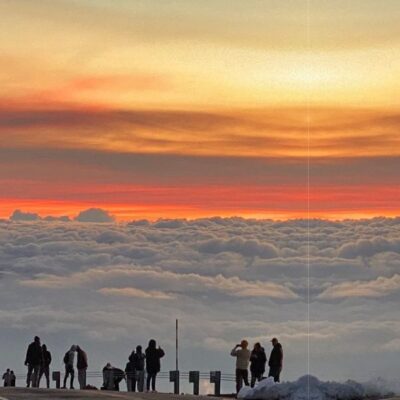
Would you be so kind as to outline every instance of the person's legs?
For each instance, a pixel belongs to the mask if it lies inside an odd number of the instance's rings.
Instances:
[[[152,391],[155,391],[156,389],[156,375],[158,374],[154,373],[152,376]]]
[[[242,376],[241,371],[240,369],[236,369],[236,391],[238,394],[242,386]]]
[[[248,375],[248,370],[246,369],[247,370],[242,370],[242,375],[245,386],[249,386]]]
[[[146,386],[146,390],[149,391],[150,391],[150,383],[152,374],[148,373],[147,372]]]
[[[74,389],[74,369],[71,365],[70,374],[71,378],[70,381],[70,389]]]
[[[138,392],[143,392],[144,380],[144,371],[136,370],[138,371],[135,371],[137,383],[137,388]]]
[[[69,376],[69,369],[67,365],[65,367],[65,374],[63,384],[63,389],[66,389],[67,380]]]
[[[44,373],[46,380],[46,386],[49,390],[50,386],[50,372],[49,367],[45,367],[44,369]]]
[[[33,368],[34,367],[30,364],[28,364],[27,378],[26,381],[27,387],[30,387],[32,374]]]
[[[137,383],[136,378],[136,376],[134,375],[132,379],[132,391],[135,392],[136,392],[136,381]]]
[[[252,372],[251,375],[251,380],[250,385],[252,388],[256,385],[255,384],[257,378],[256,374]]]
[[[40,370],[40,365],[34,365],[33,367],[32,382],[32,386],[34,387],[38,387],[39,378]]]

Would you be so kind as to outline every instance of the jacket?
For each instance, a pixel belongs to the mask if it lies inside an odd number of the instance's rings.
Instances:
[[[46,368],[50,366],[52,360],[51,353],[47,350],[43,351],[42,352],[42,359],[41,366]]]
[[[161,366],[160,359],[165,355],[164,351],[160,348],[152,348],[148,347],[145,352],[146,358],[146,369],[147,373],[152,374],[154,374],[160,372]]]
[[[265,371],[265,365],[267,360],[264,349],[262,348],[261,350],[257,351],[253,350],[251,353],[250,360],[250,371],[254,374],[260,374],[262,375]]]
[[[77,368],[78,370],[87,369],[88,365],[87,353],[80,348],[78,348],[77,351]]]
[[[277,343],[273,348],[271,352],[268,365],[273,368],[276,367],[282,367],[283,363],[283,351],[281,343]]]
[[[250,350],[241,348],[237,348],[235,347],[231,352],[231,356],[236,357],[236,369],[245,370],[249,369],[248,368],[250,357]]]
[[[26,364],[35,365],[40,365],[42,361],[42,348],[40,344],[41,343],[32,342],[28,347],[25,362]]]

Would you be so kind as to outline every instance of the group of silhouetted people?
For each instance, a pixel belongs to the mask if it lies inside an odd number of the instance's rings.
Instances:
[[[247,340],[242,340],[240,344],[238,344],[232,349],[231,354],[232,356],[236,357],[236,389],[238,393],[242,387],[243,383],[247,386],[249,386],[248,372],[249,363],[250,365],[251,379],[250,386],[254,387],[256,381],[261,381],[264,377],[265,370],[267,362],[267,358],[264,349],[260,343],[255,343],[252,352],[248,348],[248,344]],[[273,347],[268,362],[269,370],[268,377],[273,377],[275,382],[279,382],[283,364],[283,351],[282,346],[275,337],[271,341]]]
[[[3,374],[2,378],[4,387],[15,387],[16,385],[16,376],[13,370],[7,369],[5,373]]]
[[[103,368],[103,390],[114,390],[119,391],[120,382],[125,378],[126,380],[128,392],[143,392],[145,384],[145,374],[147,374],[146,383],[146,391],[156,391],[156,378],[161,369],[161,358],[164,357],[165,353],[160,347],[157,347],[155,339],[151,339],[145,352],[142,351],[142,346],[137,346],[135,350],[132,351],[129,357],[124,371],[121,369],[114,367],[109,363]]]
[[[43,375],[45,376],[47,388],[51,387],[50,386],[50,365],[52,360],[51,353],[47,349],[45,344],[42,345],[39,337],[35,336],[34,340],[28,347],[25,360],[25,364],[28,368],[27,378],[26,381],[27,387],[39,387],[41,379]]]
[[[165,354],[161,347],[157,347],[156,341],[151,339],[144,353],[141,346],[137,346],[135,350],[129,355],[125,370],[114,367],[108,362],[103,369],[103,383],[102,390],[119,390],[120,382],[126,378],[127,390],[131,392],[140,391],[156,391],[156,378],[161,369],[161,359]],[[283,349],[277,338],[273,338],[271,342],[273,347],[268,360],[264,349],[260,343],[255,343],[252,351],[248,350],[248,340],[243,340],[232,349],[231,353],[236,359],[236,389],[238,393],[243,385],[254,387],[256,381],[261,381],[264,377],[267,361],[269,368],[268,377],[273,377],[275,382],[279,382],[283,364]],[[50,387],[50,365],[52,361],[52,356],[45,344],[41,344],[40,338],[35,336],[34,341],[29,344],[26,355],[25,364],[28,368],[26,383],[27,387],[39,387],[41,378],[45,376],[47,389]],[[74,389],[75,365],[75,355],[80,389],[88,388],[86,382],[86,373],[88,366],[88,358],[86,353],[79,345],[73,345],[65,354],[63,360],[65,367],[65,373],[63,383],[63,389],[67,388],[68,379],[70,379],[69,389]],[[2,378],[5,386],[15,386],[16,377],[14,372],[7,369]],[[249,364],[251,376],[250,384],[248,374]]]
[[[25,364],[28,368],[26,383],[26,387],[39,387],[42,376],[45,376],[47,389],[50,387],[50,365],[52,361],[52,357],[50,352],[44,343],[42,346],[39,336],[35,336],[34,340],[28,347],[26,355]],[[86,352],[76,345],[72,345],[70,349],[65,354],[63,360],[65,368],[65,373],[63,385],[63,389],[67,387],[67,380],[70,379],[70,389],[74,389],[75,367],[74,369],[75,352],[77,361],[76,365],[78,372],[78,378],[80,389],[84,389],[86,386],[86,372],[88,365],[88,361]]]
[[[115,390],[119,391],[121,380],[126,379],[128,391],[137,391],[142,392],[146,389],[148,391],[156,391],[156,378],[161,369],[161,359],[166,354],[159,346],[158,348],[155,340],[151,339],[145,352],[142,352],[142,347],[138,346],[129,356],[125,371],[119,368],[113,366],[108,362],[103,369],[103,383],[102,390]],[[45,344],[42,345],[39,337],[35,336],[34,341],[29,344],[26,355],[25,364],[28,368],[26,383],[27,387],[39,387],[41,378],[44,375],[46,379],[47,388],[50,388],[50,366],[52,357]],[[75,366],[77,370],[80,389],[88,388],[86,381],[86,373],[88,366],[88,357],[86,352],[78,345],[72,345],[69,350],[65,353],[63,360],[65,371],[62,389],[66,389],[69,378],[69,388],[74,390]],[[15,375],[12,371],[8,370],[3,376],[5,386],[15,386]],[[145,386],[145,374],[147,377]]]

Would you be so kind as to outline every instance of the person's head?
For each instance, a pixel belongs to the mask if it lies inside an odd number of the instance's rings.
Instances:
[[[7,369],[6,372],[9,373],[10,371],[10,369]]]
[[[272,345],[274,346],[278,344],[279,343],[277,338],[275,336],[271,341]]]
[[[34,342],[38,344],[40,344],[40,338],[37,336],[34,337]]]
[[[258,342],[254,344],[254,350],[258,351],[261,350],[261,344]]]
[[[70,349],[70,351],[74,352],[77,351],[77,346],[76,345],[72,345]]]
[[[156,341],[153,339],[151,339],[148,344],[148,347],[151,348],[156,348]]]
[[[42,346],[43,351],[47,351],[47,347],[44,343]]]
[[[248,341],[246,340],[242,340],[240,345],[243,349],[247,349],[248,345]]]
[[[110,369],[112,368],[111,363],[107,363],[105,367],[105,368]]]
[[[136,352],[140,354],[142,351],[142,346],[138,345],[136,348]]]
[[[12,369],[10,373],[13,374],[14,374],[14,371]]]

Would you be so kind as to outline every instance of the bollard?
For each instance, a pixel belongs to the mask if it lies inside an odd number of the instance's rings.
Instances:
[[[189,382],[192,383],[193,383],[193,394],[195,395],[199,395],[199,385],[200,375],[199,371],[189,371]]]
[[[175,370],[176,371],[170,371],[170,382],[173,382],[174,384],[174,394],[179,394],[179,371]]]
[[[210,374],[210,383],[214,383],[214,395],[216,396],[220,396],[221,384],[221,371],[211,371]]]
[[[56,382],[56,388],[59,389],[60,389],[61,374],[60,371],[53,371],[52,374],[52,380]]]

